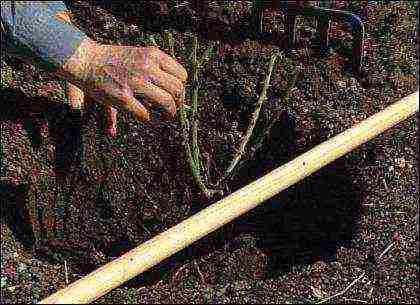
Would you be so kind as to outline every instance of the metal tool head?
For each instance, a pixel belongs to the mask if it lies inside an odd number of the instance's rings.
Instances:
[[[330,47],[329,36],[331,21],[336,21],[346,23],[350,25],[352,29],[352,69],[355,74],[360,75],[362,70],[363,60],[363,52],[364,26],[362,20],[356,15],[348,11],[327,8],[329,1],[307,1],[303,0],[287,1],[281,1],[277,0],[267,1],[257,0],[254,4],[254,26],[262,33],[263,25],[263,19],[264,9],[268,8],[280,11],[286,15],[286,25],[285,25],[289,51],[295,47],[296,43],[296,16],[313,17],[318,17],[318,31],[320,35],[320,53],[325,54]]]

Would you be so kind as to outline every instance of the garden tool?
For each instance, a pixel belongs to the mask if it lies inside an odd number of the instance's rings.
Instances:
[[[333,9],[326,7],[329,1],[309,1],[305,0],[285,1],[274,0],[268,1],[256,0],[253,8],[254,16],[254,24],[257,30],[261,33],[263,28],[263,14],[265,8],[269,8],[282,11],[286,16],[286,32],[289,50],[293,49],[296,44],[296,17],[300,15],[306,17],[318,17],[318,30],[320,37],[320,54],[324,54],[328,51],[329,45],[329,32],[332,21],[338,21],[346,23],[350,25],[352,29],[352,70],[356,75],[360,75],[363,63],[363,51],[364,25],[360,18],[351,12],[341,10]]]

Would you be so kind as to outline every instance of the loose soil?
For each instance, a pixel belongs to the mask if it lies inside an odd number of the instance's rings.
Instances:
[[[1,302],[36,302],[82,277],[107,261],[122,254],[221,198],[204,199],[193,181],[182,144],[181,128],[177,119],[166,121],[155,115],[149,123],[139,123],[131,114],[119,114],[117,138],[109,139],[102,132],[102,107],[90,100],[82,117],[66,105],[63,82],[49,74],[2,55],[1,94]],[[339,303],[418,303],[416,292],[417,189],[416,142],[416,119],[411,117],[262,204],[258,207],[97,300],[98,303],[311,303],[320,301],[341,291],[359,278],[345,293],[330,300]],[[209,170],[207,179],[215,181],[226,168],[244,134],[262,86],[271,52],[281,51],[283,55],[276,68],[256,128],[260,131],[272,118],[276,121],[260,147],[251,147],[244,157],[244,164],[224,187],[227,195],[416,90],[416,9],[409,1],[334,1],[334,7],[359,14],[366,26],[365,76],[358,78],[349,71],[349,29],[344,25],[334,23],[331,31],[332,49],[326,56],[317,56],[316,49],[318,36],[312,19],[300,19],[298,30],[299,43],[294,53],[286,55],[282,36],[284,15],[267,12],[264,24],[265,35],[256,36],[249,23],[250,1],[237,1],[214,11],[194,14],[194,7],[180,7],[168,17],[160,11],[151,17],[141,4],[76,3],[67,3],[73,14],[72,21],[91,37],[102,43],[144,45],[152,33],[160,48],[169,53],[161,31],[168,28],[174,34],[176,57],[190,72],[191,32],[199,35],[199,56],[212,41],[220,41],[216,52],[200,73],[199,116],[199,145]],[[287,82],[295,76],[297,66],[301,69],[288,99],[283,98]],[[191,89],[187,87],[187,104]]]

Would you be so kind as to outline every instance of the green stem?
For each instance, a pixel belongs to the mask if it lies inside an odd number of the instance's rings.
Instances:
[[[193,153],[190,147],[189,142],[189,138],[187,124],[187,119],[185,110],[183,105],[184,103],[185,91],[183,91],[182,96],[182,105],[179,112],[180,114],[180,118],[182,129],[183,139],[183,143],[187,156],[194,180],[197,184],[202,192],[209,198],[210,198],[216,194],[222,192],[219,190],[208,189],[203,180],[200,172],[200,168],[194,158]]]
[[[255,109],[245,135],[241,141],[240,146],[233,158],[223,177],[218,180],[215,185],[218,185],[233,173],[233,171],[245,152],[245,148],[252,134],[253,130],[255,126],[263,103],[266,99],[267,90],[269,85],[272,73],[278,54],[276,53],[271,56],[267,75],[264,82],[264,86],[259,98]]]
[[[280,98],[284,106],[287,107],[291,91],[295,86],[297,80],[300,73],[300,69],[301,68],[297,67],[294,72],[294,74],[292,78],[288,81],[286,87],[283,91]],[[275,116],[271,121],[268,126],[268,127],[263,130],[262,135],[255,143],[255,144],[249,158],[253,158],[253,154],[257,151],[262,144],[263,141],[265,137],[271,130],[278,118]],[[279,111],[277,108],[277,113],[279,113]]]
[[[170,31],[166,30],[164,32],[164,38],[166,41],[168,45],[170,54],[173,58],[175,58],[174,45],[173,37]]]
[[[201,167],[200,154],[198,144],[198,89],[199,91],[198,82],[198,73],[201,66],[197,59],[198,38],[194,35],[193,40],[192,66],[193,72],[192,105],[190,109],[191,117],[192,147],[190,148],[188,128],[187,107],[185,104],[185,90],[182,92],[179,110],[178,109],[179,119],[181,124],[183,143],[186,152],[189,165],[191,169],[192,175],[195,182],[203,193],[209,198],[216,194],[222,192],[219,190],[208,189],[201,176]],[[171,32],[166,32],[165,37],[171,51],[172,58],[176,56],[172,53],[173,47],[173,41]],[[209,60],[206,57],[205,60]]]
[[[198,117],[199,119],[198,110],[198,104],[199,82],[199,72],[209,60],[216,44],[212,43],[206,50],[200,60],[197,58],[198,40],[197,36],[193,36],[193,41],[192,64],[193,76],[192,85],[193,87],[191,107],[192,106],[191,112],[192,124],[191,128],[192,136],[192,151],[194,160],[197,166],[200,170],[204,170],[203,169],[200,157],[200,152],[198,144]]]
[[[200,158],[200,153],[198,143],[198,94],[199,88],[198,81],[199,63],[197,59],[198,38],[195,35],[193,38],[192,66],[192,70],[193,75],[192,84],[192,99],[191,103],[192,109],[191,115],[192,149],[192,153],[193,159],[195,163],[199,170],[202,169]]]

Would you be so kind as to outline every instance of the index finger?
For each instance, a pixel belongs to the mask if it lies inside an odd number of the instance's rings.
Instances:
[[[170,74],[171,74],[179,79],[183,82],[187,81],[188,76],[187,72],[184,67],[180,64],[174,59],[167,55],[166,53],[159,51],[158,58],[159,56],[159,67],[164,71]]]

